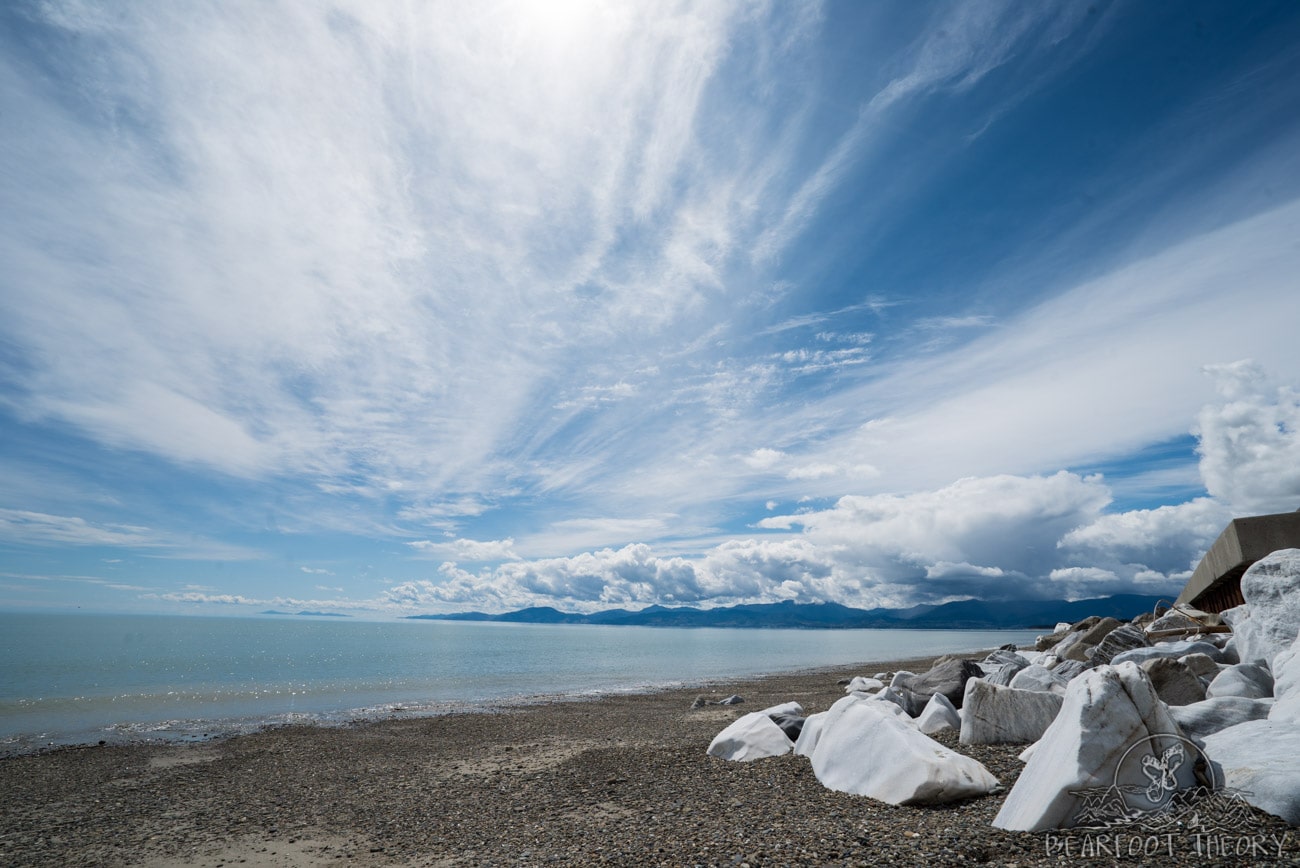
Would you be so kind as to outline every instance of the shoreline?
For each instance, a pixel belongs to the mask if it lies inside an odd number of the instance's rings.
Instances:
[[[806,759],[790,755],[748,763],[727,763],[704,755],[711,737],[742,714],[794,699],[815,713],[845,695],[838,679],[930,665],[933,656],[898,661],[859,663],[590,698],[557,698],[530,705],[436,716],[363,720],[340,726],[293,725],[196,743],[66,747],[0,760],[0,865],[142,865],[151,868],[189,868],[235,864],[293,867],[314,865],[441,866],[504,864],[720,865],[925,864],[1060,865],[1040,834],[1002,832],[988,826],[1004,798],[1001,794],[935,808],[897,807],[828,790],[817,782]],[[1021,767],[1016,745],[959,746],[954,735],[940,741],[983,762],[1009,790]],[[1278,865],[1300,860],[1296,830],[1262,814],[1260,828],[1289,839]],[[716,698],[739,692],[744,705],[689,708],[700,693]],[[1182,853],[1162,865],[1236,864]],[[1070,865],[1115,864],[1112,858],[1070,858]]]
[[[578,691],[558,691],[463,700],[440,700],[425,702],[395,701],[373,706],[345,708],[335,711],[283,711],[266,714],[230,717],[169,718],[156,721],[120,721],[101,728],[70,733],[40,734],[21,734],[0,740],[0,760],[75,748],[109,746],[118,747],[202,744],[288,727],[314,727],[333,728],[398,719],[409,720],[455,715],[497,712],[560,702],[589,702],[625,695],[648,695],[674,690],[707,690],[716,685],[806,674],[814,676],[845,668],[839,664],[817,665],[790,669],[701,679],[634,683],[626,686],[607,686]],[[900,662],[918,666],[934,658],[918,657],[903,661],[855,664],[864,667],[890,667]],[[987,651],[977,649],[958,653],[982,655]]]

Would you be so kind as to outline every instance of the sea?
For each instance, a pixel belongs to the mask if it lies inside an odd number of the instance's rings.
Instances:
[[[341,724],[356,720],[453,713],[567,698],[579,698],[726,681],[746,676],[967,651],[1034,641],[1034,631],[737,629],[361,620],[303,616],[223,617],[39,613],[0,613],[0,754],[19,754],[61,745],[154,741],[196,741],[292,723]]]

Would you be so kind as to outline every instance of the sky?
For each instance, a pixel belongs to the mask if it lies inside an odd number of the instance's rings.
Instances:
[[[1300,6],[1290,2],[681,2],[617,0],[458,3],[261,0],[186,3],[14,0],[0,10],[0,609],[229,614],[308,610],[370,618],[549,605],[568,611],[793,600],[896,607],[974,597],[1078,599],[1128,592],[1172,596],[1231,517],[1300,509]]]

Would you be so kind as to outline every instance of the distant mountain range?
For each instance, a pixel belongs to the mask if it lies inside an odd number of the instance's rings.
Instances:
[[[330,617],[352,617],[343,613],[325,612],[317,611],[300,611],[295,613],[276,610],[264,610],[258,614],[267,615],[291,616]]]
[[[1049,629],[1059,622],[1076,622],[1091,615],[1108,616],[1126,620],[1153,609],[1161,597],[1138,595],[1116,595],[1102,598],[1069,602],[1057,600],[980,601],[969,600],[899,609],[857,609],[833,603],[793,603],[753,604],[707,609],[653,606],[637,611],[614,609],[588,614],[566,613],[550,607],[536,607],[500,614],[475,612],[407,616],[411,619],[546,624],[579,624],[687,627],[850,629],[857,628],[960,629]]]

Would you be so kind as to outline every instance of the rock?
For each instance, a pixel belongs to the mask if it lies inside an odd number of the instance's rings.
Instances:
[[[849,681],[845,689],[845,693],[860,692],[874,692],[882,689],[886,686],[883,681],[875,678],[869,678],[861,676],[857,676]]]
[[[1182,630],[1188,632],[1193,632],[1199,630],[1201,625],[1198,621],[1176,610],[1171,610],[1150,623],[1146,628],[1148,633],[1170,630]]]
[[[1283,549],[1269,554],[1252,565],[1242,576],[1240,589],[1246,604],[1222,613],[1223,618],[1232,628],[1238,654],[1243,663],[1263,660],[1270,665],[1275,656],[1294,642],[1300,629],[1300,549]]]
[[[1170,708],[1170,714],[1180,727],[1184,735],[1198,743],[1207,736],[1247,721],[1267,718],[1273,702],[1269,700],[1249,699],[1233,695],[1204,700],[1193,704]]]
[[[1079,791],[1113,785],[1145,788],[1151,782],[1141,774],[1141,757],[1150,756],[1157,763],[1165,750],[1181,743],[1178,727],[1143,670],[1134,663],[1117,666],[1102,665],[1079,676],[1070,683],[1061,709],[1049,726],[992,823],[997,828],[1016,831],[1033,831],[1074,826],[1084,801]],[[1177,772],[1179,787],[1195,786],[1194,764],[1185,762]]]
[[[1158,657],[1138,664],[1147,674],[1156,690],[1158,696],[1169,706],[1184,706],[1203,701],[1206,697],[1206,689],[1198,677],[1189,667],[1175,659],[1166,657]]]
[[[1106,636],[1121,626],[1121,622],[1111,617],[1106,617],[1101,619],[1088,629],[1080,632],[1080,641],[1085,645],[1098,646]]]
[[[715,735],[714,740],[708,744],[708,755],[721,759],[748,763],[752,760],[762,759],[766,756],[779,756],[789,753],[795,745],[771,718],[760,711],[755,711],[742,716],[721,732]]]
[[[1068,632],[1073,626],[1068,622],[1058,622],[1054,628],[1052,633],[1059,633]]]
[[[1190,668],[1196,675],[1212,679],[1220,672],[1220,666],[1207,654],[1193,653],[1177,658]]]
[[[802,728],[793,748],[793,752],[798,756],[810,757],[820,737],[825,720],[828,712],[818,712],[806,717]]]
[[[1272,720],[1254,720],[1224,729],[1204,738],[1204,749],[1216,774],[1227,787],[1237,790],[1246,801],[1255,807],[1280,817],[1292,825],[1300,825],[1300,727]]]
[[[702,696],[697,696],[691,705],[691,709],[698,709],[713,704],[712,702],[701,695]]]
[[[1141,664],[1148,660],[1164,657],[1175,659],[1190,654],[1203,654],[1216,661],[1221,655],[1220,649],[1210,643],[1201,641],[1162,641],[1150,646],[1131,649],[1115,655],[1110,662],[1112,666],[1129,661]]]
[[[1272,720],[1287,721],[1300,726],[1300,638],[1297,638],[1288,649],[1277,654],[1273,661],[1274,695],[1278,699],[1269,716]]]
[[[995,777],[978,761],[954,752],[880,709],[883,703],[846,697],[833,705],[811,758],[814,774],[823,785],[832,790],[871,797],[895,805],[940,804],[989,793],[999,785]]]
[[[1069,624],[1064,630],[1060,629],[1058,624],[1058,629],[1051,634],[1036,636],[1035,646],[1035,650],[1039,652],[1047,651],[1053,648],[1063,640],[1069,633]]]
[[[883,673],[878,673],[873,676],[872,677],[879,681],[886,682],[890,681],[892,678],[892,673],[885,673],[881,672]]]
[[[1009,686],[1015,689],[1043,692],[1050,692],[1064,695],[1068,682],[1066,678],[1040,665],[1032,665],[1018,672],[1010,682]]]
[[[1073,660],[1063,660],[1056,666],[1051,669],[1054,674],[1069,681],[1086,671],[1090,668],[1087,663]]]
[[[1091,646],[1081,642],[1076,642],[1063,651],[1061,655],[1061,659],[1084,663],[1089,666],[1093,665],[1092,662],[1092,656],[1095,652],[1095,646]]]
[[[1028,667],[1022,662],[1010,662],[999,666],[986,676],[985,680],[989,683],[1001,686],[1009,686],[1013,678],[1021,671]]]
[[[744,699],[738,695],[731,695],[719,701],[717,704],[724,706],[732,706],[744,703]]]
[[[982,677],[983,672],[977,664],[969,660],[948,660],[932,668],[924,674],[913,676],[900,685],[922,698],[921,705],[915,710],[918,715],[931,695],[938,693],[944,695],[956,708],[960,709],[966,684],[969,679]]]
[[[899,686],[900,684],[913,677],[915,677],[915,673],[908,671],[897,671],[891,678],[888,683],[888,686],[893,687]]]
[[[1082,634],[1103,620],[1100,616],[1092,615],[1076,623],[1070,628],[1074,632],[1078,632]]]
[[[1131,625],[1122,625],[1108,632],[1097,646],[1091,658],[1092,665],[1097,666],[1110,663],[1116,656],[1126,651],[1151,645],[1141,627]]]
[[[1070,650],[1075,647],[1084,648],[1089,647],[1082,644],[1083,632],[1072,631],[1068,634],[1057,644],[1050,650],[1059,657],[1065,658]]]
[[[1029,661],[1022,655],[1016,652],[1013,645],[1010,651],[1005,646],[990,653],[980,664],[985,670],[996,669],[1008,663],[1017,663],[1021,665],[1028,665]]]
[[[1049,727],[1062,705],[1062,696],[1049,692],[1022,690],[994,685],[982,680],[972,679],[967,685],[963,709],[961,714],[960,741],[964,744],[1024,743],[1037,741]]]
[[[752,761],[757,759],[782,755],[792,750],[793,742],[772,718],[771,714],[798,713],[803,709],[796,703],[788,703],[765,710],[745,714],[723,730],[714,738],[707,749],[707,755],[731,761]]]
[[[1257,661],[1253,663],[1242,663],[1226,667],[1213,678],[1206,692],[1208,698],[1236,696],[1252,699],[1272,697],[1274,692],[1274,679],[1264,662]]]
[[[779,727],[792,742],[796,742],[800,735],[806,719],[802,714],[801,709],[797,712],[783,711],[768,714],[769,718]]]
[[[933,694],[916,721],[917,729],[928,736],[947,729],[957,730],[961,729],[962,719],[961,715],[949,700],[943,694]]]

